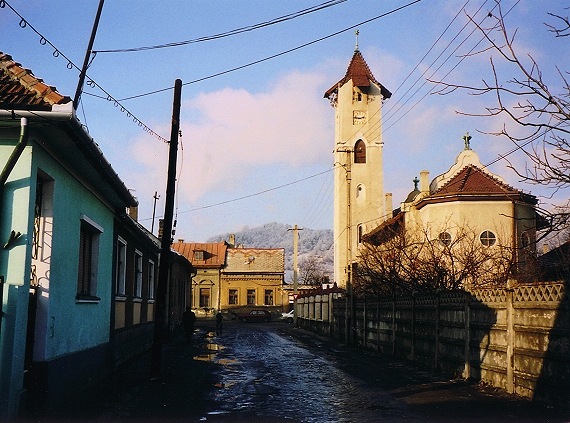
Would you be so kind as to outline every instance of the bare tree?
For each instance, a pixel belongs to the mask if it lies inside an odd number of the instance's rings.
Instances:
[[[446,231],[431,231],[427,226],[413,231],[396,230],[386,231],[385,237],[378,242],[364,243],[360,252],[353,283],[355,292],[361,295],[381,296],[413,292],[425,292],[495,286],[504,286],[508,278],[516,274],[519,264],[517,256],[511,247],[499,244],[488,247],[481,244],[476,232],[467,227],[455,228],[453,239],[430,238],[430,232],[441,233]],[[529,267],[525,267],[525,272],[529,272]],[[525,263],[531,262],[525,259]]]
[[[308,255],[301,259],[300,266],[300,278],[301,282],[305,285],[321,285],[328,282],[328,279],[325,273],[322,261],[318,256],[314,255]]]
[[[523,168],[518,168],[509,161],[509,165],[524,182],[551,187],[556,191],[570,187],[570,86],[568,80],[568,70],[558,68],[552,69],[548,82],[538,61],[530,54],[520,55],[516,43],[517,30],[507,28],[506,15],[503,11],[499,0],[495,0],[496,5],[489,17],[493,23],[486,28],[470,17],[469,18],[489,43],[489,48],[472,54],[477,55],[495,53],[490,58],[491,80],[483,80],[479,86],[459,84],[446,81],[431,81],[440,85],[439,94],[446,94],[458,90],[465,90],[476,96],[494,96],[494,105],[486,107],[482,113],[458,111],[458,113],[471,116],[490,117],[505,117],[502,127],[486,134],[505,137],[514,143],[515,149],[524,152],[529,163]],[[545,24],[546,29],[559,39],[570,36],[570,22],[568,17],[548,12],[545,17],[550,21]],[[550,214],[552,227],[564,227],[568,222],[568,204],[564,204]]]

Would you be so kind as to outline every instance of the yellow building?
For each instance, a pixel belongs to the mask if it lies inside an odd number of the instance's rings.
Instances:
[[[218,310],[232,310],[237,311],[255,307],[262,307],[274,312],[280,312],[287,303],[287,298],[283,291],[284,277],[284,249],[234,248],[235,240],[232,235],[229,243],[224,241],[216,243],[185,243],[180,241],[173,244],[171,248],[188,259],[197,272],[192,281],[192,302],[191,306],[198,316],[203,315],[212,315]]]
[[[422,171],[420,179],[414,179],[415,188],[393,213],[393,217],[363,237],[365,241],[377,245],[385,243],[395,234],[403,232],[417,243],[433,243],[442,249],[449,248],[460,254],[460,249],[473,251],[486,251],[486,257],[498,257],[506,264],[504,270],[506,277],[515,276],[523,271],[528,271],[536,257],[537,230],[543,229],[545,221],[537,214],[536,207],[538,202],[535,196],[521,191],[508,185],[501,177],[490,172],[480,161],[478,156],[470,147],[470,136],[464,136],[465,146],[448,171],[438,176],[429,183],[429,171]],[[492,273],[498,274],[501,270],[491,267],[482,267]]]
[[[284,249],[228,248],[227,253],[226,266],[222,269],[221,276],[222,293],[221,298],[221,309],[236,310],[260,307],[268,309],[268,311],[279,312],[283,309],[283,304],[288,305],[288,298],[283,291],[284,277]]]

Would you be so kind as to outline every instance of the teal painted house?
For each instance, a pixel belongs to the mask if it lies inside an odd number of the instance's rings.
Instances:
[[[0,345],[0,420],[14,416],[30,403],[51,403],[83,388],[108,374],[112,365],[110,344],[114,270],[113,254],[115,243],[114,220],[138,204],[74,115],[71,98],[63,96],[13,61],[11,57],[0,52],[0,168],[2,172],[0,182],[0,301],[1,308]]]

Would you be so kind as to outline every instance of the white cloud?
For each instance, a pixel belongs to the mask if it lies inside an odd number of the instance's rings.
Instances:
[[[181,113],[182,150],[178,152],[178,164],[182,166],[178,188],[179,201],[196,204],[204,194],[215,192],[234,192],[248,173],[261,164],[265,166],[284,165],[295,168],[321,161],[326,164],[330,159],[330,152],[334,137],[331,122],[334,113],[322,95],[330,82],[325,73],[302,73],[295,71],[279,77],[266,92],[252,93],[243,89],[224,88],[214,92],[205,92],[183,103]],[[139,182],[142,174],[145,180],[158,180],[159,189],[166,186],[167,145],[157,145],[157,141],[142,137],[133,148],[133,155],[139,162]],[[143,195],[150,198],[157,186],[138,182],[138,189],[150,191]]]

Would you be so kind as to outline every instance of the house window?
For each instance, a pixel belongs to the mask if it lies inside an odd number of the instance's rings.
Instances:
[[[273,302],[274,301],[273,296],[273,290],[271,289],[266,289],[265,291],[264,300],[264,304],[269,306],[274,305]]]
[[[200,307],[205,308],[211,307],[210,306],[210,288],[200,288]]]
[[[197,250],[195,251],[194,252],[194,259],[197,260],[204,260],[204,251],[202,250]]]
[[[97,284],[99,249],[99,241],[100,235],[103,231],[103,228],[87,217],[82,215],[80,225],[80,237],[78,271],[77,294],[76,298],[82,301],[101,300],[97,296]]]
[[[256,296],[255,289],[248,289],[247,292],[247,305],[255,305],[256,303]]]
[[[125,296],[126,280],[126,252],[127,248],[126,241],[119,237],[117,241],[116,272],[116,295],[121,296]]]
[[[149,260],[148,267],[148,299],[154,299],[155,285],[155,263],[151,260]]]
[[[522,248],[526,248],[529,247],[530,243],[530,237],[528,233],[527,232],[523,232],[521,235],[521,244]]]
[[[448,246],[451,244],[452,238],[450,233],[443,231],[445,232],[441,232],[438,237],[439,242],[444,246]]]
[[[230,305],[238,305],[238,290],[236,289],[229,289],[229,293],[228,302]]]
[[[480,236],[480,240],[481,244],[487,247],[494,245],[496,242],[496,237],[494,233],[490,231],[483,231]]]
[[[363,229],[362,225],[359,225],[358,228],[358,242],[359,244],[362,243],[363,235]]]
[[[354,150],[354,163],[366,163],[366,148],[365,144],[362,140],[358,140],[355,145]]]
[[[135,251],[134,270],[135,274],[135,278],[134,297],[138,298],[142,298],[142,282],[143,278],[142,259],[142,255],[139,251]]]

